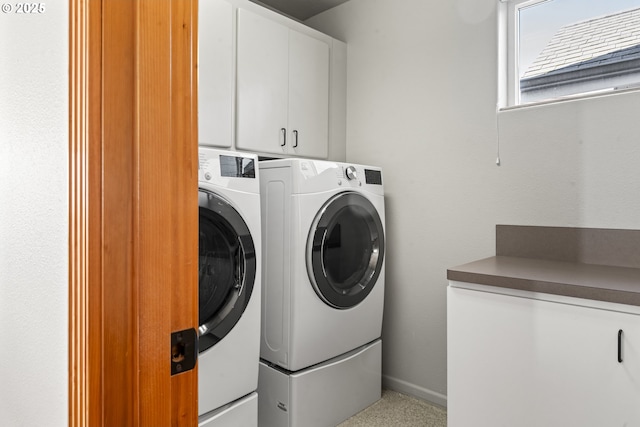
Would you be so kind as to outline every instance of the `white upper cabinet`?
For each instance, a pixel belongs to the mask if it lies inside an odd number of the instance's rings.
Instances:
[[[237,68],[236,148],[244,150],[281,155],[293,155],[327,159],[329,138],[329,77],[330,55],[328,43],[297,31],[268,18],[240,7],[238,11]]]
[[[235,86],[234,63],[233,28],[234,17],[232,4],[224,0],[204,0],[199,3],[199,18],[198,33],[199,41],[198,64],[198,110],[199,144],[211,146],[228,148],[232,146],[233,138],[233,99]]]
[[[286,153],[286,133],[280,130],[288,127],[288,36],[289,28],[244,9],[238,9],[237,109],[237,148],[272,153]]]
[[[289,30],[289,121],[290,141],[289,147],[294,149],[290,153],[308,157],[326,158],[328,142],[329,82],[329,46],[323,42],[298,32]]]
[[[247,0],[201,0],[199,4],[198,101],[199,144],[236,150],[249,151],[266,156],[281,157],[297,156],[323,159],[344,160],[346,139],[346,45],[320,32]]]

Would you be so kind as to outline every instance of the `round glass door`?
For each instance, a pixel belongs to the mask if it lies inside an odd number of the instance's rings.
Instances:
[[[325,204],[316,217],[310,231],[307,249],[307,268],[310,279],[315,291],[323,301],[333,307],[343,309],[352,307],[364,300],[374,287],[382,267],[384,254],[384,230],[378,212],[368,199],[356,192],[344,192],[336,195]]]
[[[212,192],[199,188],[199,261],[198,265],[199,295],[199,352],[203,352],[225,337],[238,322],[248,303],[253,289],[256,271],[256,255],[253,240],[246,224],[238,212],[224,199]]]

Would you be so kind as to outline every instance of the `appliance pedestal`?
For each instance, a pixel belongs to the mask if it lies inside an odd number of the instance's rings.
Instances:
[[[199,416],[198,427],[257,427],[257,417],[258,397],[256,391],[235,401],[203,415]]]
[[[366,408],[381,398],[381,339],[314,366],[295,372],[290,372],[261,361],[259,369],[258,394],[258,420],[260,427],[324,427],[338,424]]]

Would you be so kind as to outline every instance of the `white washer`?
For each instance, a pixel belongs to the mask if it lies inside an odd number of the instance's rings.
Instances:
[[[354,375],[349,380],[363,385],[360,390],[350,389],[350,394],[365,393],[365,388],[377,383],[373,401],[380,397],[380,345],[374,345],[381,335],[384,294],[384,257],[385,245],[384,222],[384,195],[381,169],[376,167],[303,159],[282,159],[260,162],[263,239],[263,280],[260,383],[258,392],[260,396],[259,413],[260,425],[297,425],[290,415],[298,413],[298,408],[287,406],[315,393],[314,384],[323,384],[322,394],[336,396],[335,403],[342,399],[352,399],[338,387],[328,392],[326,387],[345,375]],[[276,407],[289,414],[288,424],[278,420]],[[330,419],[318,419],[316,423],[307,419],[307,426],[327,424]],[[333,409],[319,404],[313,409],[329,414]],[[353,366],[368,366],[365,370],[345,369],[347,363]],[[287,398],[274,397],[275,390],[286,390],[281,392]],[[298,415],[302,421],[310,410]],[[272,401],[271,408],[265,407],[267,401]],[[362,402],[349,408],[361,407]],[[352,416],[348,407],[345,413]]]
[[[236,407],[227,405],[249,395],[257,389],[260,333],[261,263],[261,229],[258,160],[255,155],[199,147],[199,320],[198,397],[199,416],[224,407],[226,415]],[[227,425],[209,420],[206,425]],[[257,405],[237,405],[238,408],[251,408]]]

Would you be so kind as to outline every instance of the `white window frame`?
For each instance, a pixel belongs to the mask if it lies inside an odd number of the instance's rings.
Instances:
[[[519,24],[516,18],[519,9],[544,3],[550,0],[499,0],[498,9],[498,54],[498,76],[499,80],[498,107],[501,108],[516,107],[521,106],[520,101],[520,94],[518,73],[517,66],[519,62],[519,39],[517,36],[519,33]]]
[[[551,0],[498,0],[498,83],[497,106],[498,111],[506,109],[519,108],[559,102],[570,100],[588,98],[613,94],[640,91],[636,85],[632,87],[582,93],[522,104],[520,102],[520,92],[518,72],[519,54],[519,37],[515,36],[519,34],[519,23],[517,19],[517,13],[520,9],[545,3]]]

